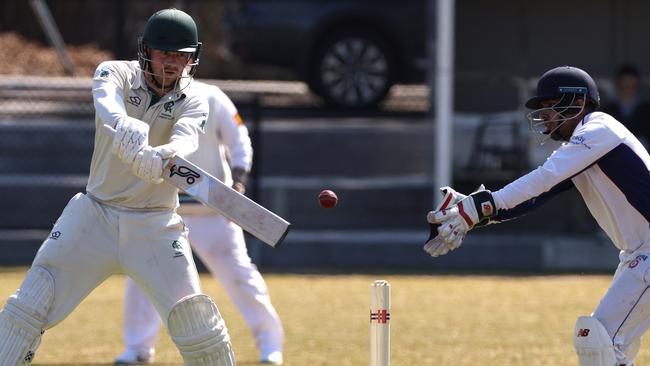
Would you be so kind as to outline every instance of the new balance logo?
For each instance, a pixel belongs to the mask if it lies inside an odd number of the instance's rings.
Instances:
[[[577,337],[587,337],[589,335],[590,329],[586,328],[580,328],[577,333]]]

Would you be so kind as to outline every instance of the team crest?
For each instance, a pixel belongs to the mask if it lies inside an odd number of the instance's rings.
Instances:
[[[104,78],[108,77],[110,73],[109,69],[105,68],[102,68],[99,72],[99,77]]]
[[[159,116],[165,119],[171,120],[173,119],[173,115],[172,110],[174,105],[174,101],[171,101],[164,103],[163,106],[164,111]]]
[[[174,240],[172,243],[172,247],[174,251],[174,253],[173,257],[175,258],[180,257],[185,255],[183,250],[183,246],[181,242],[178,240]]]

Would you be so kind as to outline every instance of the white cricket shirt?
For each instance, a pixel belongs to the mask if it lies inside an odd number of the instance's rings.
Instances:
[[[172,142],[179,148],[178,155],[185,156],[195,151],[198,146],[198,140],[208,116],[208,103],[195,89],[192,82],[164,96],[157,102],[150,106],[152,95],[145,85],[142,72],[137,61],[108,61],[99,65],[93,78],[93,94],[96,117],[95,145],[92,157],[87,192],[100,201],[115,206],[131,209],[172,209],[178,206],[178,189],[166,183],[156,184],[145,182],[130,172],[131,165],[123,163],[119,158],[111,153],[112,138],[101,130],[102,123],[115,126],[118,120],[128,115],[149,124],[149,144],[154,147]]]
[[[199,136],[199,147],[193,154],[186,156],[189,160],[226,184],[232,186],[231,166],[241,168],[248,172],[252,165],[252,149],[248,131],[241,118],[236,107],[221,89],[213,85],[195,81],[195,88],[208,100],[209,114],[205,128],[205,133]]]

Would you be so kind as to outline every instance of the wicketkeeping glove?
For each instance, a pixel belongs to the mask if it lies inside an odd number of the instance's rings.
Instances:
[[[440,223],[431,220],[435,217],[435,212],[445,209],[455,205],[467,196],[456,191],[450,187],[446,186],[440,188],[440,191],[443,196],[443,199],[435,210],[429,212],[427,216],[427,220],[430,226],[430,235],[424,246],[424,250],[432,256],[435,257],[445,254],[451,250],[449,246],[438,233]]]
[[[148,146],[148,139],[149,125],[143,121],[127,116],[126,118],[120,119],[115,127],[115,133],[112,148],[112,153],[116,155],[119,159],[125,163],[130,164],[133,162],[137,155],[144,147]]]
[[[474,192],[460,201],[457,205],[447,209],[443,209],[433,213],[429,213],[428,217],[428,221],[441,224],[438,230],[440,238],[450,246],[451,250],[455,249],[461,245],[464,238],[468,231],[472,229],[475,225],[496,215],[497,212],[494,200],[490,191],[480,188],[478,191]]]

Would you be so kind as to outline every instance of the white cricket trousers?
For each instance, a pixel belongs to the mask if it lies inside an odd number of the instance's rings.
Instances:
[[[49,237],[41,246],[32,264],[46,268],[54,276],[54,302],[47,316],[46,330],[60,322],[95,288],[111,275],[118,273],[126,273],[145,291],[162,318],[166,320],[173,306],[183,298],[201,293],[198,275],[187,238],[187,231],[180,216],[172,210],[149,212],[123,210],[98,202],[79,192],[70,201],[55,224]]]
[[[592,315],[602,323],[613,341],[617,358],[617,364],[631,364],[636,352],[631,350],[636,348],[631,346],[650,328],[650,251],[641,251],[630,254],[621,252],[619,265],[608,290]]]
[[[283,351],[284,333],[279,316],[271,302],[267,287],[257,267],[252,263],[247,251],[242,229],[222,216],[218,215],[184,215],[183,218],[189,230],[189,239],[194,251],[213,275],[222,285],[233,302],[242,314],[254,336],[261,354],[268,354],[275,351]],[[133,349],[144,349],[153,348],[157,340],[160,324],[158,316],[151,304],[133,281],[126,279],[124,338],[127,347]]]

